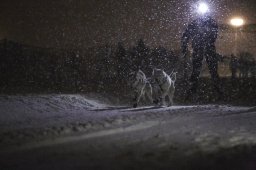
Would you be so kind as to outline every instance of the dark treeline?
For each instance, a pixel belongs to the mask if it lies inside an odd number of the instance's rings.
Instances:
[[[5,40],[0,41],[0,93],[5,94],[30,93],[76,93],[97,92],[109,94],[129,100],[131,93],[126,81],[129,74],[130,73],[139,69],[146,73],[147,77],[150,77],[154,67],[163,69],[169,74],[173,69],[178,72],[178,79],[176,85],[175,101],[178,102],[182,100],[186,87],[186,79],[184,75],[184,66],[178,58],[174,51],[162,47],[152,48],[148,46],[141,39],[133,47],[126,47],[121,43],[114,45],[108,45],[93,47],[86,49],[58,49],[44,48],[29,46]],[[256,87],[255,74],[247,68],[255,68],[255,61],[251,54],[242,52],[236,60],[236,64],[232,64],[233,61],[228,57],[219,62],[226,64],[234,74],[233,79],[224,76],[222,79],[224,90],[228,101],[255,104]],[[207,77],[201,77],[199,91],[202,102],[209,102],[214,101],[214,95],[211,89],[211,80]],[[187,74],[191,73],[191,66],[188,66]]]
[[[150,77],[153,68],[156,67],[164,69],[169,73],[174,67],[178,59],[174,52],[163,47],[153,48],[149,47],[140,39],[134,47],[125,48],[121,42],[114,46],[108,45],[83,49],[57,49],[43,48],[24,45],[4,39],[0,43],[0,75],[1,79],[0,86],[2,93],[7,92],[79,92],[96,91],[105,87],[103,86],[114,84],[124,84],[128,74],[141,68]]]
[[[231,60],[230,64],[231,70],[233,69],[237,69],[239,72],[239,78],[246,78],[251,77],[255,78],[256,76],[256,65],[255,58],[252,53],[246,52],[240,52],[239,57],[237,60],[236,57],[231,58]]]

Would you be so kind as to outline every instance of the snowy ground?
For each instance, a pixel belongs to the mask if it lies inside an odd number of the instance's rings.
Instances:
[[[256,169],[256,107],[243,107],[223,105],[211,105],[160,107],[148,106],[134,109],[126,106],[113,106],[101,102],[92,97],[80,95],[29,95],[25,96],[0,96],[0,169],[100,169],[252,169]]]

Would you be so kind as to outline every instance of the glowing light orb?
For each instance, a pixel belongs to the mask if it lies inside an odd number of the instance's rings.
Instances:
[[[241,18],[234,18],[230,20],[231,25],[236,26],[234,27],[238,27],[244,25],[244,20]]]
[[[197,9],[199,14],[204,14],[208,12],[209,12],[209,8],[207,4],[203,2],[201,2],[200,4],[199,2],[198,8],[199,9]]]

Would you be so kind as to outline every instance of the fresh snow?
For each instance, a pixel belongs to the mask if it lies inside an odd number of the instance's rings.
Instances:
[[[183,148],[182,153],[189,154],[197,150],[209,152],[218,150],[220,148],[226,148],[244,145],[256,145],[256,112],[254,107],[244,107],[225,105],[204,105],[164,107],[146,106],[135,108],[128,106],[115,106],[102,103],[95,97],[83,95],[55,95],[0,96],[0,147],[3,155],[19,164],[19,156],[15,157],[13,153],[18,153],[22,155],[30,152],[39,151],[26,156],[33,162],[26,162],[31,169],[37,159],[42,159],[46,161],[49,155],[63,169],[70,169],[71,161],[75,158],[69,158],[69,154],[78,156],[78,160],[82,159],[79,155],[84,152],[86,156],[83,160],[89,161],[91,159],[95,160],[102,159],[111,161],[116,156],[125,153],[124,160],[130,158],[129,154],[136,155],[140,154],[157,155],[159,151],[172,149]],[[98,166],[97,163],[84,165],[82,161],[78,161],[76,166],[84,168]],[[59,157],[55,157],[56,154],[63,155],[67,160],[63,165]],[[143,157],[136,161],[145,161]],[[5,166],[9,168],[10,164],[7,162]],[[49,154],[45,158],[43,154]],[[43,162],[40,166],[44,167]]]

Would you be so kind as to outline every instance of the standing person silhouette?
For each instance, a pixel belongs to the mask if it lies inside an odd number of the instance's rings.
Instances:
[[[190,79],[190,88],[187,90],[185,100],[186,101],[196,93],[198,86],[198,82],[202,65],[203,58],[205,57],[213,83],[215,89],[219,94],[221,98],[223,94],[220,87],[220,82],[218,72],[218,58],[216,54],[216,49],[215,44],[218,34],[218,24],[205,10],[205,14],[196,19],[189,24],[183,34],[181,42],[181,47],[183,55],[186,56],[188,49],[188,44],[191,39],[192,43],[192,47],[193,51],[192,58],[192,67],[193,65],[192,73]]]
[[[229,63],[231,74],[231,79],[234,80],[235,80],[237,76],[235,75],[237,75],[238,65],[238,61],[237,57],[233,54],[231,54],[230,65]]]

